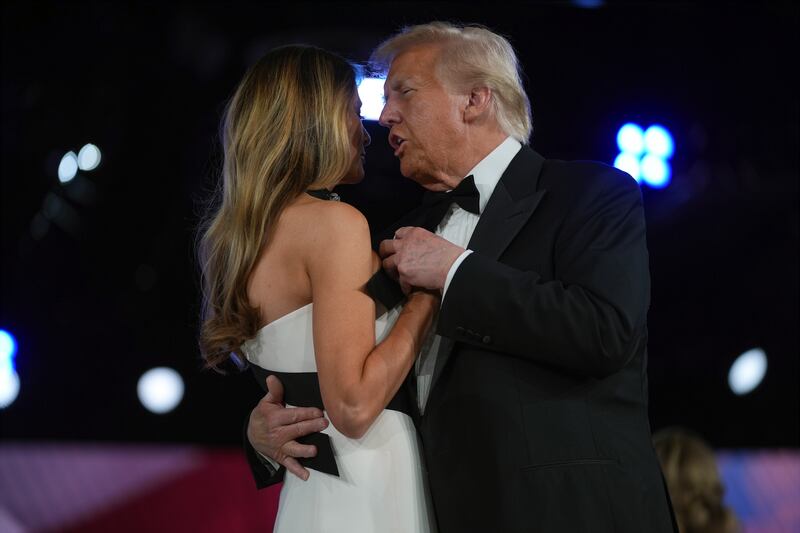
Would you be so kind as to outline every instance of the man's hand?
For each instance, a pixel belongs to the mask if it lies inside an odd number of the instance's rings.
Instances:
[[[283,385],[275,376],[269,375],[266,380],[268,392],[252,411],[248,422],[247,437],[255,450],[281,464],[290,472],[304,480],[308,480],[309,472],[299,464],[296,458],[301,457],[307,458],[316,456],[316,446],[299,444],[295,439],[313,433],[323,431],[328,425],[328,421],[324,418],[321,410],[317,408],[286,408],[283,404]]]
[[[387,273],[399,281],[404,293],[408,294],[413,286],[433,290],[442,290],[444,286],[450,268],[454,261],[466,250],[422,228],[414,227],[403,227],[395,232],[395,238],[391,240],[385,240],[380,243],[379,252],[383,260],[382,264]]]

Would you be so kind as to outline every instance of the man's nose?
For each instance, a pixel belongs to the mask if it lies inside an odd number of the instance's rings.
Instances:
[[[391,103],[387,102],[384,106],[379,117],[379,123],[383,126],[388,128],[397,123],[399,119],[393,105]]]

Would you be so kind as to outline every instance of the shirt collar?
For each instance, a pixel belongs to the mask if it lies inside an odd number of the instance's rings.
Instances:
[[[480,212],[482,214],[497,184],[511,161],[521,148],[521,144],[516,140],[509,136],[474,167],[467,175],[473,175],[476,187],[480,195],[479,206]]]

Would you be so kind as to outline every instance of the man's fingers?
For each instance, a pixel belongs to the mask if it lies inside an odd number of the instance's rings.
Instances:
[[[301,479],[305,481],[309,478],[309,472],[305,468],[301,466],[297,460],[291,457],[288,457],[281,463],[287,468],[285,469]]]
[[[283,403],[283,398],[284,392],[283,385],[277,377],[273,375],[269,375],[266,379],[266,383],[269,397],[271,402],[281,404]]]
[[[319,432],[325,429],[328,425],[328,421],[324,418],[314,418],[316,419],[307,420],[286,426],[282,429],[286,432],[287,440],[295,440],[306,435]]]
[[[389,240],[384,240],[380,243],[379,248],[379,255],[383,258],[389,255],[396,253],[396,243],[391,239]]]
[[[401,279],[399,281],[402,292],[406,295],[409,295],[410,293],[413,289],[412,285],[408,284]]]
[[[296,424],[300,422],[311,420],[325,420],[320,409],[312,407],[299,407],[295,408],[274,409],[275,412],[271,414],[269,422],[272,427],[284,426],[288,426]]]
[[[305,458],[315,457],[317,454],[316,446],[312,445],[307,445],[301,444],[295,441],[290,441],[283,446],[282,449],[288,456],[296,458],[302,457]]]
[[[414,227],[403,227],[394,232],[394,238],[397,239],[401,239],[406,236],[406,234],[410,231],[414,229]]]
[[[382,267],[385,271],[396,279],[397,277],[397,266],[398,260],[397,255],[392,255],[382,260]]]

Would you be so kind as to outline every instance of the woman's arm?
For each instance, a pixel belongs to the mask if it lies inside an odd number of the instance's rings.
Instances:
[[[331,422],[343,434],[352,438],[360,438],[396,393],[411,368],[438,306],[438,298],[427,293],[419,292],[411,294],[389,335],[379,344],[375,346],[375,304],[363,289],[371,275],[373,262],[368,224],[362,214],[347,204],[330,203],[321,208],[321,220],[309,245],[306,262],[312,289],[314,344],[322,399]]]

